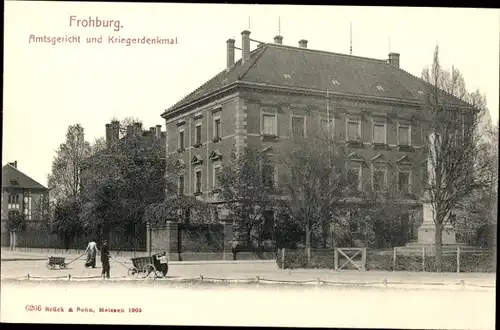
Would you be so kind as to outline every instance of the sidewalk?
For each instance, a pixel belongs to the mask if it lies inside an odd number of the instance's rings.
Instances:
[[[47,260],[49,256],[64,256],[68,262],[79,257],[84,258],[83,251],[79,254],[75,250],[64,253],[57,251],[51,252],[31,252],[11,251],[2,249],[1,254],[1,262],[18,261],[38,261]],[[178,264],[186,265],[205,264],[246,264],[265,263],[276,264],[276,260],[199,260],[197,261],[169,261],[169,264],[175,265]],[[134,257],[134,253],[128,251],[122,252],[114,251],[110,251],[111,257],[122,263],[131,263],[130,259]],[[135,252],[135,257],[148,256],[148,252]]]

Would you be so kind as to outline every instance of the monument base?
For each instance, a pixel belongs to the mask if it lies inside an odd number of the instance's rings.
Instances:
[[[421,225],[418,230],[418,243],[424,245],[434,245],[435,241],[435,237],[436,233],[434,219],[434,213],[432,203],[427,200],[422,203],[423,213],[423,221]],[[444,226],[442,233],[442,245],[452,245],[456,244],[456,240],[454,227],[448,222]]]
[[[434,223],[423,223],[418,230],[418,243],[422,245],[435,245],[435,239],[436,231]],[[442,231],[442,245],[456,245],[456,238],[455,231],[452,225],[445,225]]]

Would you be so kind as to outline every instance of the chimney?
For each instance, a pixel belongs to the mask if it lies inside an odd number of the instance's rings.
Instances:
[[[389,64],[394,66],[398,68],[400,67],[400,54],[398,53],[389,53],[389,57],[388,62]]]
[[[250,60],[250,31],[244,30],[245,31],[241,32],[242,38],[242,64],[244,64]]]
[[[156,125],[156,136],[155,134],[156,139],[161,139],[161,133],[162,133],[161,131],[162,125]]]
[[[228,69],[234,65],[235,61],[235,40],[233,39],[228,39],[227,42],[227,69]]]
[[[15,162],[11,162],[8,164],[15,168],[17,169],[17,161],[13,161]]]
[[[283,37],[279,35],[278,35],[274,37],[274,43],[277,44],[282,44]]]
[[[138,122],[136,122],[132,125],[134,126],[134,130],[135,134],[138,134],[136,135],[141,136],[142,130],[142,123]]]
[[[113,120],[112,119],[111,124],[110,134],[111,140],[109,140],[114,142],[119,140],[120,126],[120,124],[118,120]]]
[[[126,129],[126,135],[127,137],[131,137],[133,135],[134,129],[134,125],[128,125]]]
[[[299,47],[302,48],[307,48],[307,45],[308,41],[304,39],[300,40],[299,41]]]
[[[110,143],[112,141],[111,124],[107,123],[109,124],[105,124],[105,138],[107,143]]]

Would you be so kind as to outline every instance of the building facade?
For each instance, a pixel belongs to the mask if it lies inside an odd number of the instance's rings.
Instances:
[[[337,144],[346,151],[348,170],[351,176],[357,177],[360,190],[391,186],[416,204],[422,193],[422,182],[426,161],[425,147],[431,130],[430,116],[425,110],[426,83],[400,68],[400,54],[390,53],[387,59],[381,60],[309,49],[307,40],[300,40],[297,47],[282,45],[283,36],[276,36],[273,43],[265,43],[251,39],[249,30],[241,33],[241,59],[235,62],[235,40],[227,39],[227,68],[163,113],[167,134],[166,152],[169,157],[177,157],[184,170],[178,181],[179,191],[189,195],[194,194],[210,202],[217,201],[217,174],[225,159],[229,159],[231,152],[250,146],[260,147],[264,150],[278,150],[291,135],[298,133],[306,137],[321,128],[326,128],[334,137]],[[445,102],[458,107],[469,106],[451,96],[444,94]],[[272,178],[277,179],[282,169],[275,167]],[[257,42],[257,47],[251,51],[251,42]]]
[[[42,221],[42,209],[48,201],[49,189],[37,182],[22,172],[17,167],[17,161],[6,164],[2,168],[2,189],[1,202],[2,246],[7,246],[16,247],[15,235],[9,233],[8,220],[13,218],[22,216],[28,226],[33,225]]]

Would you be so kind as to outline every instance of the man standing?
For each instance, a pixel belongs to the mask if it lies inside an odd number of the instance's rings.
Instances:
[[[85,251],[85,252],[87,255],[87,259],[85,265],[85,267],[90,267],[95,268],[96,264],[96,260],[97,248],[97,243],[93,240],[91,240],[88,245]]]
[[[106,239],[105,241],[104,239],[101,251],[102,272],[101,274],[102,278],[106,278],[109,279],[110,277],[110,265],[109,258],[110,258],[109,254],[109,250]]]

